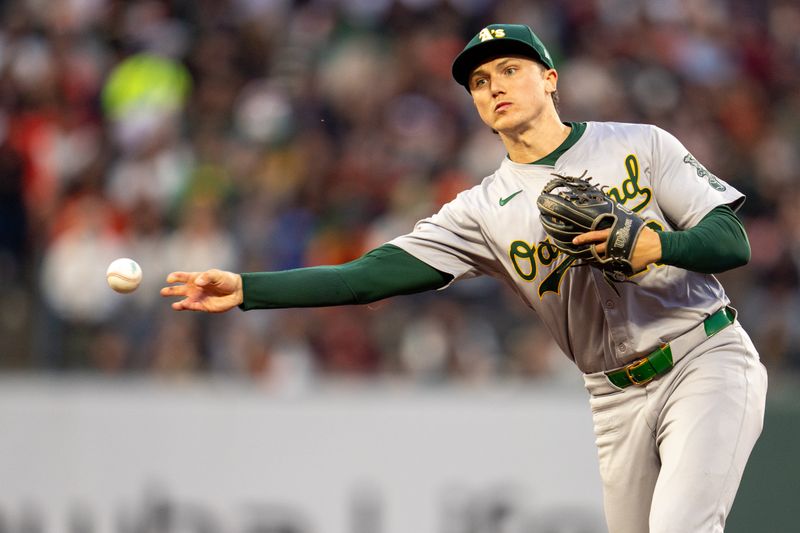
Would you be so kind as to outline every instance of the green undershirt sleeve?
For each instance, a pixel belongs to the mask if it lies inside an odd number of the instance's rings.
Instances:
[[[747,264],[750,258],[751,251],[746,232],[740,220],[729,206],[723,205],[713,209],[695,226],[683,231],[659,232],[662,250],[661,263],[675,266],[691,271],[708,274],[719,273]]]
[[[239,307],[244,310],[301,307],[317,307],[369,303],[396,295],[411,294],[444,287],[452,280],[452,276],[437,270],[394,245],[385,244],[369,252],[357,260],[340,265],[311,267],[275,272],[242,273],[244,301]]]

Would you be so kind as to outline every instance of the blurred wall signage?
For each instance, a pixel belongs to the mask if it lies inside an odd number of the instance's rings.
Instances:
[[[467,389],[442,387],[427,389],[372,385],[360,387],[323,386],[311,392],[288,396],[230,382],[170,385],[142,382],[5,380],[0,385],[0,532],[9,533],[605,533],[589,409],[579,385],[565,389],[533,385]]]

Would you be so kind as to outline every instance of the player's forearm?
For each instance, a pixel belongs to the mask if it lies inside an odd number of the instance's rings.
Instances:
[[[276,272],[242,273],[244,302],[240,306],[243,310],[298,307],[315,307],[371,303],[389,297],[404,294],[410,294],[444,287],[452,277],[437,270],[393,245],[383,245],[354,261],[342,265],[313,267]]]
[[[720,273],[746,264],[750,258],[750,246],[742,223],[728,206],[720,206],[714,209],[695,226],[685,231],[667,232],[659,232],[662,249],[662,263],[701,273]]]

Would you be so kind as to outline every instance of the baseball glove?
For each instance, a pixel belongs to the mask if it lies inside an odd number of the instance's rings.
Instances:
[[[591,183],[584,175],[580,177],[557,176],[547,183],[537,200],[542,225],[554,245],[563,252],[585,263],[601,269],[618,281],[623,280],[634,273],[631,261],[635,244],[645,223],[643,219],[627,208],[617,203],[601,188]],[[601,257],[596,250],[596,244],[575,245],[571,242],[573,238],[585,232],[611,228],[610,234],[606,242],[606,253]]]

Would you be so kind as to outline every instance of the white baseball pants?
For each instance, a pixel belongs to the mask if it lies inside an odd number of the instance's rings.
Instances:
[[[681,347],[679,342],[671,343],[675,365],[669,372],[645,385],[634,385],[621,389],[610,383],[603,372],[585,375],[585,384],[590,394],[600,471],[604,489],[604,504],[609,533],[722,533],[749,455],[762,430],[767,386],[766,371],[751,340],[737,321],[710,338],[700,339],[700,345]]]

